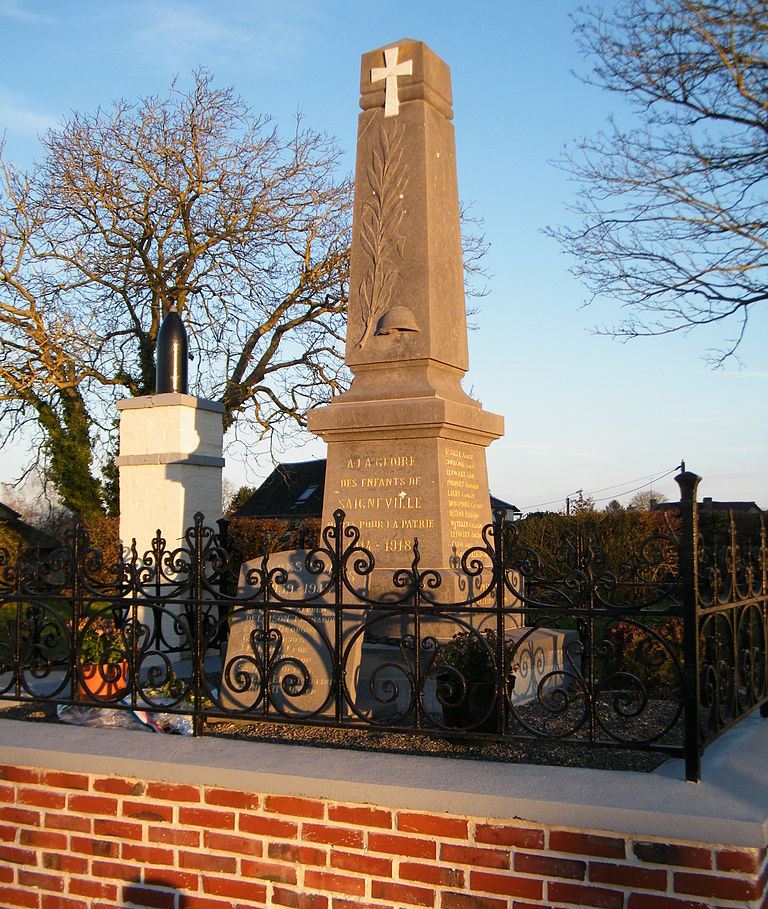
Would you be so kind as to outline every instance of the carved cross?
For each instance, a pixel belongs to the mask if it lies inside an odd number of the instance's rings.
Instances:
[[[384,49],[385,67],[375,67],[371,69],[371,83],[386,79],[384,117],[397,116],[399,112],[399,102],[397,82],[397,76],[412,75],[413,65],[413,60],[404,61],[398,64],[397,62],[399,47]]]

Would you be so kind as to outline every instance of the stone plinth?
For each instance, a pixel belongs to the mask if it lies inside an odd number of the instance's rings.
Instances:
[[[223,405],[186,394],[171,393],[122,400],[117,405],[120,415],[120,456],[115,460],[120,472],[120,535],[125,546],[135,539],[140,553],[148,548],[159,527],[170,548],[180,544],[185,530],[192,525],[195,512],[202,511],[209,526],[221,517],[223,424]]]
[[[195,512],[202,512],[208,525],[213,527],[221,515],[223,450],[223,405],[179,392],[127,399],[117,403],[120,414],[120,454],[116,461],[120,474],[120,535],[123,546],[129,546],[134,539],[140,556],[151,547],[151,541],[159,529],[170,551],[183,543],[184,532],[192,525]],[[179,607],[170,606],[162,610],[140,610],[139,617],[155,634],[159,633],[167,646],[186,649],[190,642],[180,636],[174,619]]]
[[[484,446],[434,436],[396,440],[368,439],[330,442],[324,509],[330,513],[339,507],[345,511],[348,522],[360,528],[362,545],[373,552],[378,567],[400,568],[411,563],[413,537],[418,538],[424,566],[450,566],[469,547],[479,542],[478,528],[491,521]]]

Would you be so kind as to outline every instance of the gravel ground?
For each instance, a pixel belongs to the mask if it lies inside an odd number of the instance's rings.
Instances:
[[[289,742],[306,746],[397,753],[420,754],[474,760],[651,772],[668,758],[664,754],[628,749],[607,748],[570,742],[515,741],[501,742],[488,738],[479,741],[439,738],[422,733],[392,731],[366,727],[341,729],[322,726],[303,726],[285,723],[251,722],[244,720],[222,722],[211,718],[205,734],[235,739],[279,743]],[[20,719],[36,722],[58,722],[54,705],[29,705],[16,703],[8,707],[0,707],[0,718]],[[643,716],[643,724],[648,730],[667,717],[669,705],[664,702],[649,705]],[[673,733],[663,739],[665,743],[679,741],[679,736]],[[636,718],[631,726],[636,735],[640,727]],[[525,720],[536,720],[532,711]]]

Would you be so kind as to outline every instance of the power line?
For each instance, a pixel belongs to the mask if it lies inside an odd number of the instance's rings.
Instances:
[[[652,482],[656,479],[660,479],[679,469],[679,465],[678,465],[662,473],[655,473],[632,479],[623,483],[616,484],[590,491],[588,495],[613,489],[643,480],[648,480]]]
[[[664,478],[679,468],[675,467],[658,477],[648,483],[644,483],[634,488],[618,494],[620,496],[624,496],[643,489],[650,485],[657,480]],[[596,503],[615,498],[615,496],[608,496],[592,500]]]
[[[680,468],[680,464],[665,471],[646,475],[616,484],[592,490],[582,494],[585,498],[589,497],[593,494],[619,488],[642,480],[648,481],[639,486],[611,496],[608,496],[595,500],[597,502],[621,496],[627,495],[637,491],[671,474]],[[556,499],[526,507],[522,509],[522,513],[528,513],[534,510],[548,505],[555,504],[565,501],[566,497],[562,496]]]

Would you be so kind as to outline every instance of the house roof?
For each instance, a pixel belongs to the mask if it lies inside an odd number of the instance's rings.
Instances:
[[[22,520],[19,512],[0,502],[0,523],[17,533],[24,541],[26,545],[36,549],[50,550],[56,548],[60,545],[58,540],[46,532]]]
[[[490,499],[491,510],[492,512],[498,509],[505,509],[508,513],[511,512],[517,514],[521,513],[519,508],[491,494]]]
[[[326,466],[326,459],[316,459],[309,461],[280,464],[254,493],[249,500],[234,513],[233,517],[281,518],[285,519],[303,517],[320,517],[322,513]],[[517,507],[491,495],[490,502],[492,510],[500,508],[510,512],[518,512]]]
[[[705,498],[699,505],[700,510],[709,511],[722,511],[727,512],[732,511],[738,513],[759,513],[761,510],[755,501],[715,501]]]
[[[11,508],[3,503],[0,503],[0,522],[7,523],[16,520],[20,518],[20,513]]]
[[[322,511],[326,460],[312,460],[301,462],[279,464],[247,502],[234,513],[233,517],[284,518],[321,516]]]
[[[698,507],[700,511],[725,512],[730,512],[748,514],[759,514],[761,510],[755,501],[716,501],[709,497],[705,497],[703,500],[698,502]],[[666,502],[662,503],[657,503],[652,506],[652,510],[665,511],[672,511],[679,510],[679,502]]]

